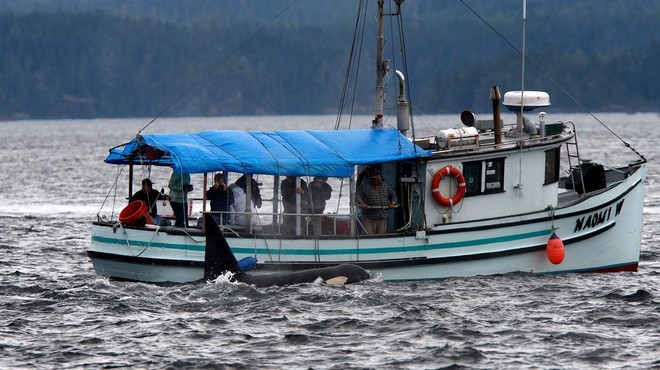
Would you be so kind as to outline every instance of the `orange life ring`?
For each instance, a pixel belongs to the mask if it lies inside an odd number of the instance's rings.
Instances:
[[[463,175],[457,167],[447,166],[439,170],[435,175],[432,182],[432,193],[436,201],[440,204],[446,207],[450,207],[461,201],[466,191],[466,183]],[[440,182],[446,175],[450,175],[456,179],[458,188],[455,194],[451,198],[447,198],[442,195],[439,188]]]

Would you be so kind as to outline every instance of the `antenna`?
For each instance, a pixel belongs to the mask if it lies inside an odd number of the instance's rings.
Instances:
[[[519,164],[519,182],[513,187],[520,191],[519,197],[523,197],[522,188],[522,160],[523,140],[523,136],[522,134],[525,120],[524,116],[525,72],[525,51],[526,19],[526,0],[523,0],[522,19],[522,53],[521,73],[520,110],[517,115],[518,121],[517,123],[518,127],[520,143]]]
[[[384,59],[383,53],[384,41],[383,28],[384,0],[378,0],[377,31],[376,66],[376,81],[374,103],[374,115],[375,117],[372,123],[372,128],[383,128],[384,98],[384,76],[387,71],[387,66],[389,65]]]
[[[525,55],[526,43],[525,39],[526,35],[526,0],[523,0],[522,23],[522,52],[521,75],[521,105],[520,110],[521,114],[520,117],[522,120],[524,108],[525,78]],[[522,123],[519,127],[522,128]]]

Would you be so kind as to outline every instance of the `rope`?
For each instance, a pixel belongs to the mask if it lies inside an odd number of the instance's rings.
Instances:
[[[155,238],[158,234],[160,230],[160,228],[161,227],[157,226],[155,232],[154,230],[153,235],[151,239],[145,246],[135,257],[138,257],[142,255],[152,243]]]
[[[113,200],[112,215],[114,215],[114,212],[115,202],[117,198],[116,191],[117,193],[117,184],[122,171],[123,171],[124,166],[119,166],[117,169],[117,174],[115,180],[113,184],[106,195],[97,213],[97,217],[98,219],[100,217],[100,213],[113,190],[114,188],[115,194],[113,197]]]
[[[130,253],[133,254],[133,253],[130,242],[129,242],[127,234],[121,222],[118,222],[113,225],[113,230],[116,230],[117,227],[121,229],[123,235],[124,235],[127,246]]]
[[[553,233],[557,230],[559,229],[557,228],[555,228],[554,221],[555,213],[555,209],[552,205],[548,205],[548,212],[550,213],[551,221],[551,229]]]

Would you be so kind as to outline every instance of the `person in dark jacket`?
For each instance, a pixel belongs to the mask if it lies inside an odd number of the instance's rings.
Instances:
[[[217,173],[214,177],[214,185],[208,189],[205,196],[210,200],[211,210],[213,212],[220,212],[212,215],[220,225],[225,225],[229,224],[229,215],[230,207],[234,202],[234,195],[225,182],[223,173]]]
[[[144,202],[149,208],[149,212],[151,217],[156,225],[160,225],[162,216],[158,215],[157,202],[159,200],[167,200],[167,196],[165,194],[153,189],[153,182],[148,178],[142,179],[142,189],[134,193],[129,199],[129,203],[133,202],[138,200]]]
[[[322,235],[322,221],[323,217],[322,215],[326,206],[326,201],[331,198],[332,188],[327,182],[327,177],[318,176],[320,177],[314,177],[313,181],[309,185],[309,190],[310,194],[309,207],[310,213],[314,214],[312,222],[313,228],[315,235]]]
[[[288,176],[280,183],[280,189],[282,196],[284,214],[282,220],[282,233],[286,235],[292,235],[296,233],[296,224],[298,217],[294,214],[307,213],[307,196],[305,195],[307,191],[307,184],[304,180],[300,179],[300,183],[298,187],[296,185],[296,176]],[[298,197],[300,196],[299,200],[300,204],[300,212],[297,211]]]

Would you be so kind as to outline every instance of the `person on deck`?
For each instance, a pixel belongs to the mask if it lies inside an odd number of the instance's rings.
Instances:
[[[168,186],[170,190],[170,204],[175,215],[175,227],[188,227],[188,216],[187,193],[193,190],[191,183],[190,175],[188,174],[173,172],[170,178]]]
[[[210,200],[211,210],[213,212],[221,212],[213,215],[219,225],[225,225],[229,224],[229,215],[230,207],[234,202],[234,193],[224,181],[224,175],[221,173],[217,173],[214,177],[214,185],[208,189],[205,196]]]
[[[253,177],[251,180],[251,200],[253,205],[257,208],[261,208],[262,204],[262,199],[257,181]],[[245,192],[247,192],[246,187],[247,189],[246,182],[246,177],[247,176],[243,175],[234,183],[238,186]]]
[[[368,171],[369,179],[365,179],[360,185],[355,195],[355,201],[362,210],[363,219],[362,221],[366,234],[379,234],[387,232],[387,213],[388,209],[396,207],[397,199],[395,192],[391,186],[382,180],[380,167],[372,166]]]
[[[315,177],[309,186],[310,198],[309,207],[310,213],[314,214],[312,222],[313,228],[315,235],[322,235],[322,215],[326,206],[326,201],[331,198],[332,188],[327,182],[327,177],[319,176],[320,177]]]
[[[143,202],[148,206],[150,215],[153,220],[155,225],[161,225],[161,217],[162,216],[158,215],[157,202],[159,200],[167,200],[168,198],[165,194],[153,189],[153,182],[148,178],[142,180],[142,189],[134,193],[129,199],[129,203],[133,202],[138,200]]]
[[[296,176],[288,176],[280,183],[280,188],[282,196],[284,213],[289,215],[283,215],[282,229],[282,233],[286,235],[292,235],[296,233],[296,222],[297,216],[291,214],[303,213],[307,212],[306,198],[305,195],[307,191],[307,184],[304,180],[300,179],[300,186],[296,187]],[[297,211],[297,195],[300,195],[300,212]]]
[[[235,183],[229,186],[233,193],[234,199],[232,208],[235,213],[233,214],[232,223],[241,226],[246,226],[248,219],[245,214],[247,201],[246,188],[246,178],[243,174]],[[253,225],[258,223],[258,217],[256,214],[256,208],[260,208],[262,205],[262,200],[257,181],[254,179],[251,180],[251,192],[252,212],[253,212],[251,220]]]

